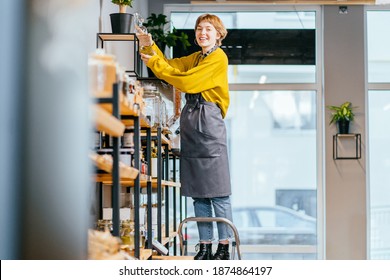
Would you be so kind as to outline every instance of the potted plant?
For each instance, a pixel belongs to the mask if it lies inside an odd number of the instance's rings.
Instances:
[[[129,33],[130,33],[132,18],[133,14],[126,13],[127,6],[132,7],[133,0],[112,0],[111,2],[119,6],[119,13],[116,13],[110,14],[112,33],[118,34]]]
[[[155,15],[157,14],[153,13],[147,18],[147,20],[144,24],[150,34],[151,34],[154,41],[163,53],[166,46],[171,47],[176,46],[178,40],[180,42],[182,47],[185,49],[190,46],[188,39],[188,35],[183,32],[179,33],[174,26],[171,32],[167,26],[169,22],[166,15],[161,14]]]
[[[349,132],[349,126],[350,122],[354,120],[355,113],[354,115],[353,109],[357,107],[352,107],[352,103],[347,101],[348,102],[345,102],[339,106],[327,106],[327,108],[331,111],[332,111],[331,115],[331,119],[329,124],[335,123],[336,124],[338,128],[338,132],[341,134],[348,134]]]

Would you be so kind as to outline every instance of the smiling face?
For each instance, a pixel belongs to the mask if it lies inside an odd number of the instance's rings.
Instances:
[[[210,22],[206,21],[202,21],[197,25],[195,34],[196,36],[196,40],[198,44],[202,49],[202,52],[205,53],[215,46],[217,44],[217,40],[221,38],[221,37],[217,30],[216,29]]]

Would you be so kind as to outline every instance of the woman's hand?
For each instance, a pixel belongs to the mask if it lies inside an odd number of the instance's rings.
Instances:
[[[152,56],[150,55],[146,55],[148,54],[141,53],[140,56],[141,56],[141,60],[145,63],[146,66],[149,60]]]

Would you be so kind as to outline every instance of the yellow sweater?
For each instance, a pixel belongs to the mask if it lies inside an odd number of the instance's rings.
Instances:
[[[224,51],[218,48],[206,57],[202,59],[200,51],[184,57],[171,59],[167,59],[154,43],[153,48],[157,55],[153,55],[148,62],[147,65],[155,74],[157,78],[164,80],[178,89],[183,92],[191,94],[201,93],[204,99],[207,101],[216,103],[220,108],[223,119],[226,115],[230,100],[229,97],[227,72],[228,68],[228,60]]]

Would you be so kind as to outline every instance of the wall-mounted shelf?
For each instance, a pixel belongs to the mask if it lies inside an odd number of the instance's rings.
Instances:
[[[360,159],[361,157],[361,134],[337,134],[333,136],[333,159],[336,160],[347,160]],[[344,148],[341,155],[340,147],[344,147]]]
[[[122,34],[102,33],[98,33],[97,36],[97,48],[105,48],[104,43],[109,41],[113,41],[120,42],[128,41],[132,46],[133,57],[132,61],[133,61],[132,69],[126,69],[125,71],[132,77],[139,77],[141,72],[142,62],[139,58],[138,45],[138,39],[134,33],[126,34]],[[123,66],[126,63],[122,63]]]

